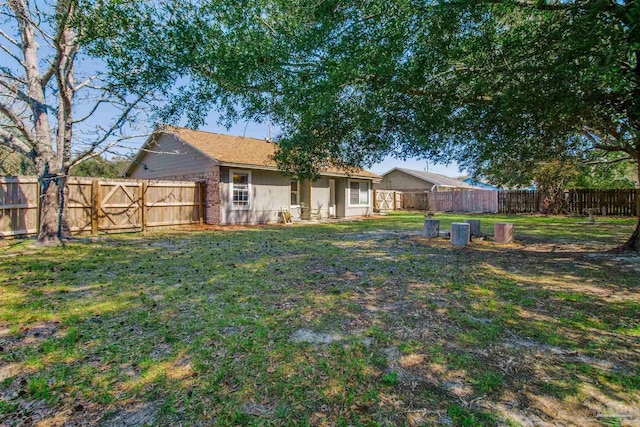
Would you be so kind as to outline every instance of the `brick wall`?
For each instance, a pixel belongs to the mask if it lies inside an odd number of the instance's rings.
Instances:
[[[221,196],[220,173],[220,167],[214,166],[209,172],[194,174],[188,174],[166,177],[161,179],[192,181],[202,182],[206,185],[205,194],[205,213],[204,222],[207,224],[221,224]]]
[[[208,173],[205,179],[206,187],[206,194],[205,223],[210,224],[221,224],[221,187],[220,183],[221,179],[220,172],[220,167],[215,166],[212,171]]]

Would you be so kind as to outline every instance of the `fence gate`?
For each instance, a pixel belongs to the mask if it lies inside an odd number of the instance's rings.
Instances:
[[[396,206],[394,202],[396,192],[392,191],[378,190],[374,190],[375,198],[375,202],[374,209],[377,211],[391,211],[395,210]]]
[[[99,203],[97,207],[98,217],[98,228],[100,232],[119,231],[141,231],[143,222],[142,198],[143,184],[136,182],[100,182],[100,197],[98,197]]]

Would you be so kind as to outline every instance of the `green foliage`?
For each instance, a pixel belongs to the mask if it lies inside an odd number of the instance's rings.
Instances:
[[[111,159],[106,159],[102,157],[96,157],[80,163],[71,170],[71,175],[76,176],[96,177],[115,178],[120,177],[129,163],[129,159],[122,157],[115,157]]]
[[[612,189],[627,188],[637,188],[638,186],[635,169],[636,165],[628,161],[617,161],[621,156],[610,153],[604,157],[602,163],[587,163],[593,159],[587,158],[585,163],[577,165],[578,174],[569,185],[573,188]]]
[[[29,379],[27,386],[27,391],[30,396],[36,399],[43,400],[49,399],[51,396],[51,391],[49,386],[47,376],[34,376]]]
[[[502,384],[503,376],[495,372],[489,371],[479,373],[476,377],[472,382],[477,388],[480,393],[485,394],[493,394],[498,391]]]
[[[381,380],[382,380],[383,384],[390,386],[391,386],[395,385],[399,383],[399,380],[397,372],[393,371],[386,373],[382,376]]]
[[[27,158],[20,154],[12,151],[7,148],[0,146],[0,176],[3,175],[15,176],[20,175],[30,175],[36,173],[32,163]]]
[[[184,113],[198,124],[192,112],[204,106],[221,106],[231,121],[240,117],[275,121],[282,129],[280,164],[296,172],[314,174],[330,155],[335,161],[356,165],[371,163],[390,153],[401,157],[422,156],[445,162],[455,160],[471,172],[480,173],[507,167],[526,174],[531,164],[570,157],[595,145],[637,158],[637,123],[640,112],[638,77],[634,71],[638,38],[630,24],[639,11],[634,2],[605,3],[580,1],[568,3],[474,2],[371,1],[322,2],[310,5],[306,1],[254,0],[238,4],[213,1],[174,17],[190,41],[178,55],[181,65],[190,70],[191,83],[165,113],[175,120]]]
[[[0,415],[7,414],[14,412],[18,409],[19,405],[15,403],[8,402],[4,400],[0,400]]]

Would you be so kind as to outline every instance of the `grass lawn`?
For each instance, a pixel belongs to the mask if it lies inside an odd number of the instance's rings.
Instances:
[[[402,213],[358,222],[313,225],[168,231],[77,240],[62,247],[40,248],[29,242],[8,241],[0,251],[0,425],[339,425],[463,425],[640,425],[640,257],[602,253],[630,236],[636,220],[609,219],[609,224],[584,226],[575,218],[482,216],[482,230],[490,235],[494,221],[516,222],[517,244],[502,246],[479,240],[464,248],[452,247],[446,239],[421,238],[422,215]],[[439,215],[442,230],[463,216]]]

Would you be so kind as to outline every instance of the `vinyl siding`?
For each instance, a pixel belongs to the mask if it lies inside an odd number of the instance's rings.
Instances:
[[[336,215],[340,218],[358,216],[368,216],[373,213],[372,204],[372,200],[373,194],[371,181],[369,181],[369,206],[350,206],[349,199],[350,192],[349,191],[349,179],[343,178],[341,179],[336,179]]]
[[[221,224],[253,224],[277,222],[282,207],[290,205],[290,178],[278,172],[225,167],[221,169]],[[250,197],[249,210],[234,209],[231,202],[230,170],[251,173],[250,188]]]
[[[375,189],[385,190],[408,191],[429,191],[433,188],[433,183],[427,182],[398,170],[396,170],[384,176],[381,182],[375,185]]]
[[[373,213],[372,204],[372,200],[373,194],[371,181],[369,181],[368,190],[368,205],[364,206],[360,205],[350,205],[350,180],[345,180],[345,198],[346,202],[345,211],[345,217],[360,216],[368,216]],[[355,181],[363,181],[361,180],[352,180]]]
[[[157,144],[149,149],[158,152],[146,152],[142,154],[135,168],[129,175],[131,178],[140,179],[156,179],[195,175],[199,175],[210,171],[215,166],[215,162],[189,145],[181,142],[178,138],[172,135],[164,134],[159,137]]]
[[[312,183],[312,190],[311,205],[312,209],[320,209],[321,218],[325,219],[329,217],[330,192],[329,181],[329,177],[321,177],[316,181]]]

